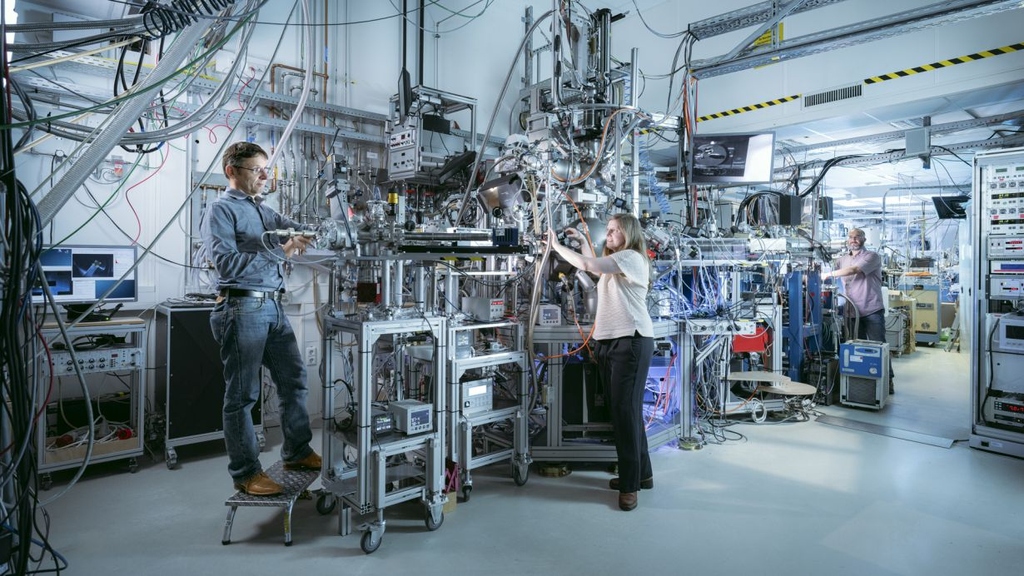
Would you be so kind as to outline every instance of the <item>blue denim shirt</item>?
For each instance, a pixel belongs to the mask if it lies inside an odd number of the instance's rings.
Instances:
[[[288,239],[264,233],[271,230],[291,228],[299,230],[306,227],[286,217],[236,189],[230,188],[207,207],[200,227],[202,238],[208,249],[215,268],[219,275],[219,288],[233,288],[263,291],[284,290],[284,282],[281,266],[286,257],[281,244]]]

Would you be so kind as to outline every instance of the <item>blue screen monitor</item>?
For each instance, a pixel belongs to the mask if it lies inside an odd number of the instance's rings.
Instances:
[[[727,184],[760,184],[772,182],[773,169],[775,132],[747,134],[714,134],[694,135],[691,140],[690,161],[691,184],[702,185]]]
[[[136,246],[106,246],[61,245],[50,247],[44,247],[39,259],[41,269],[56,303],[61,305],[76,304],[91,304],[98,301],[105,295],[104,302],[136,302],[138,298],[138,288],[136,264],[138,253]],[[45,304],[46,300],[41,286],[37,285],[32,288],[32,299],[34,304]]]

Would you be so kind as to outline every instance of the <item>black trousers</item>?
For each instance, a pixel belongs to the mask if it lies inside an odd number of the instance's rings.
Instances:
[[[640,481],[653,476],[643,415],[643,398],[654,349],[653,338],[634,335],[635,336],[599,341],[595,347],[595,356],[609,399],[610,412],[618,461],[619,481],[619,490],[623,493],[637,492],[640,488]]]

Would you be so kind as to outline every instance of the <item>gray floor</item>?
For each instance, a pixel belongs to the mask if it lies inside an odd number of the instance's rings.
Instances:
[[[67,495],[49,506],[52,545],[70,562],[70,575],[127,574],[293,574],[304,573],[449,575],[454,574],[732,574],[929,575],[1019,574],[1024,557],[1023,491],[1024,460],[970,449],[965,442],[969,429],[968,355],[925,347],[896,361],[897,393],[882,413],[834,406],[818,408],[824,414],[959,440],[949,449],[817,422],[733,426],[742,438],[689,453],[667,445],[653,453],[656,487],[640,494],[640,508],[627,514],[618,510],[604,465],[578,466],[565,478],[543,477],[534,470],[525,486],[515,487],[504,463],[475,471],[472,501],[459,503],[436,532],[425,531],[421,506],[411,502],[387,509],[387,529],[380,550],[369,556],[360,551],[358,534],[337,536],[337,515],[319,516],[311,501],[298,501],[293,518],[294,546],[284,547],[280,509],[239,508],[229,547],[220,543],[231,489],[221,448],[213,444],[179,448],[181,467],[171,472],[161,462],[145,461],[137,473],[128,474],[112,463],[95,466]],[[264,456],[265,467],[277,460],[274,441]],[[63,488],[61,477],[44,497]]]

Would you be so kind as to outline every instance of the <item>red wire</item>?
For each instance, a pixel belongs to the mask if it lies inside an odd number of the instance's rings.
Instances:
[[[130,199],[129,194],[132,190],[150,179],[158,173],[164,166],[169,156],[169,153],[164,153],[162,149],[163,157],[160,166],[155,170],[144,178],[130,187],[125,192],[125,197],[135,217],[138,231],[132,243],[133,245],[138,243],[138,240],[141,235],[141,231],[142,227],[138,212]]]

